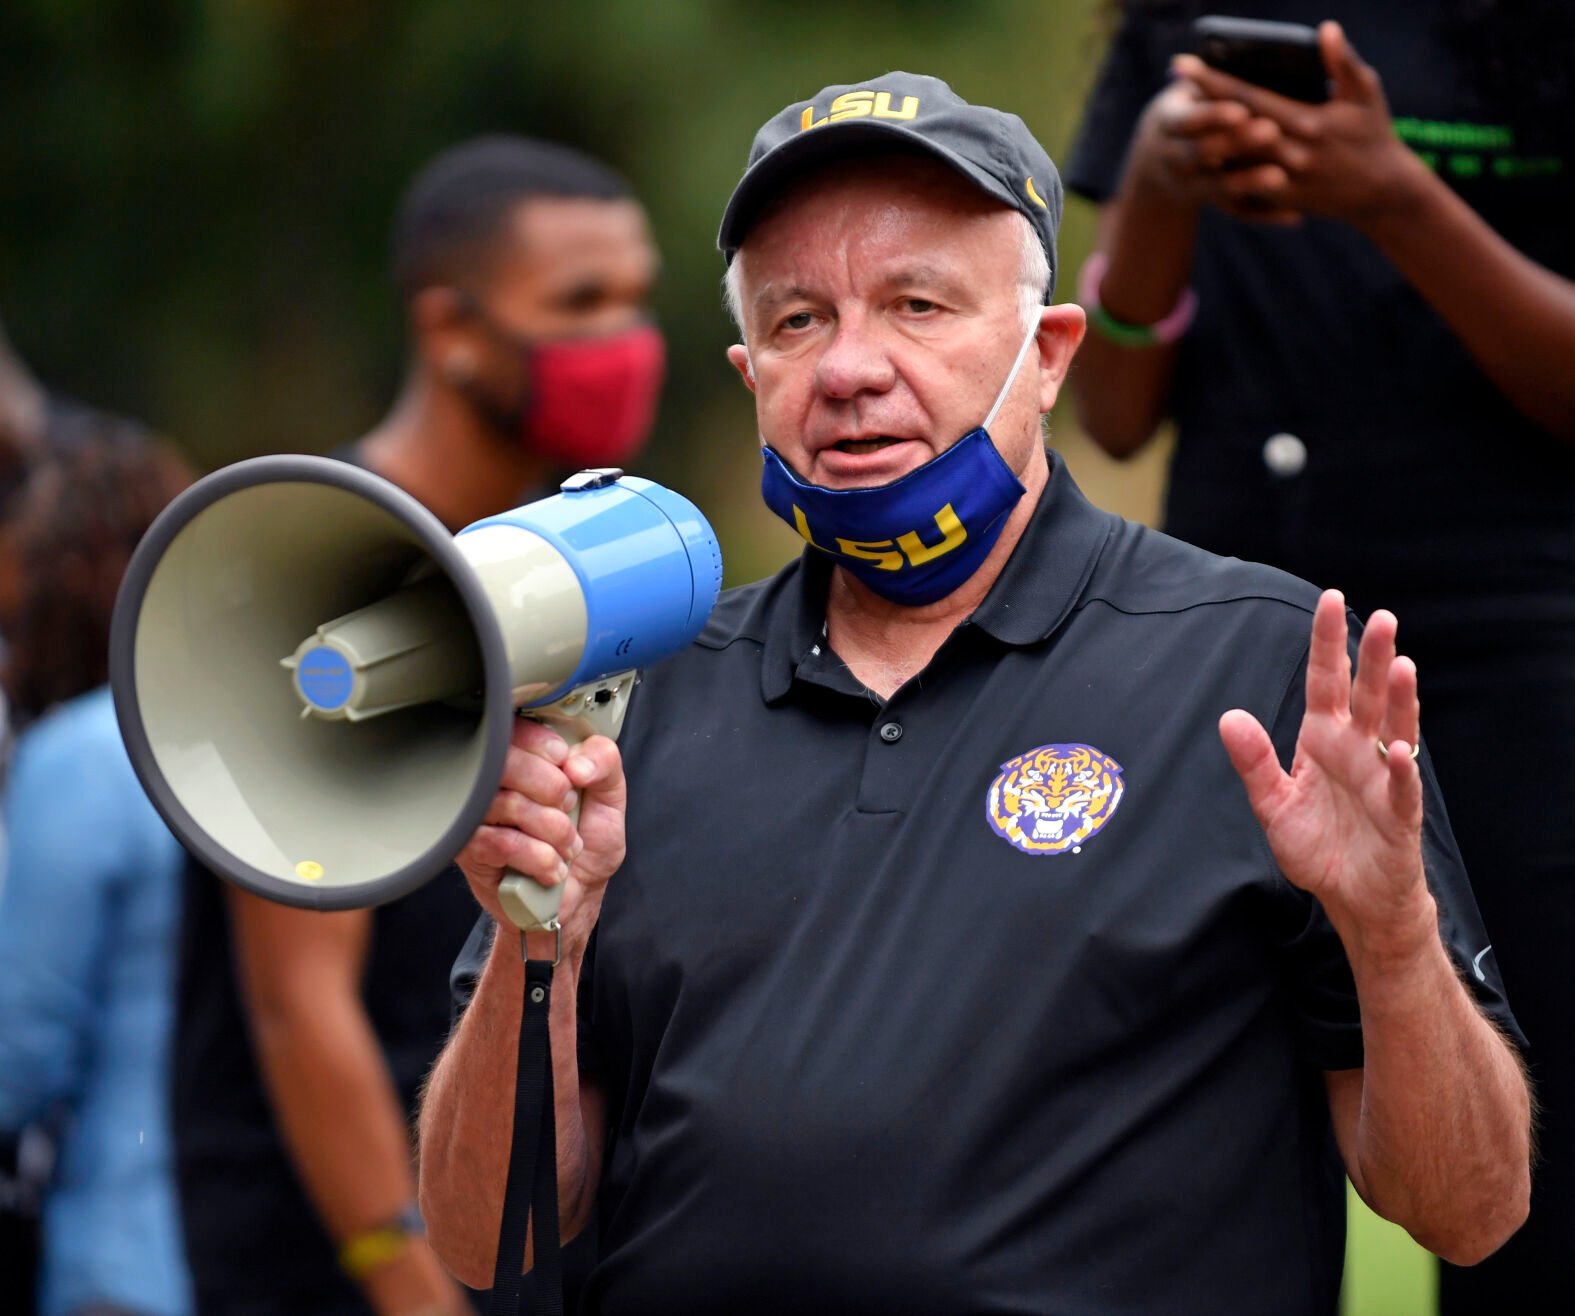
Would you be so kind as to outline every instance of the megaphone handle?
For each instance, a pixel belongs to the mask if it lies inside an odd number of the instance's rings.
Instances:
[[[579,686],[551,705],[519,709],[517,715],[537,720],[556,729],[572,750],[591,736],[599,734],[616,740],[621,730],[638,673],[631,670]],[[499,902],[512,923],[524,931],[554,931],[557,927],[563,884],[545,888],[530,877],[510,871],[499,884]],[[570,811],[571,822],[578,825],[580,803],[578,797]]]

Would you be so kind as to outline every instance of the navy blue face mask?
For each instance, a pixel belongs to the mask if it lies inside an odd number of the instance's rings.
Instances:
[[[803,482],[772,447],[763,448],[762,494],[767,505],[816,549],[826,554],[883,598],[901,605],[920,606],[946,597],[974,574],[996,543],[1007,516],[1026,490],[996,449],[988,433],[1035,338],[1040,324],[1036,316],[998,397],[983,423],[929,462],[888,485],[865,489],[833,490]]]

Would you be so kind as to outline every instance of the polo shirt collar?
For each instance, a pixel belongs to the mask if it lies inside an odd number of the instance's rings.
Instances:
[[[969,621],[1004,644],[1022,647],[1041,642],[1057,629],[1083,592],[1106,542],[1119,520],[1089,504],[1056,454],[1050,453],[1050,476],[1024,532],[988,595]],[[768,703],[786,696],[799,669],[824,634],[826,601],[833,562],[808,546],[783,580],[783,593],[772,613],[764,641],[761,673],[762,695]]]
[[[973,624],[1009,646],[1026,646],[1044,641],[1056,630],[1080,598],[1105,545],[1121,520],[1087,502],[1057,454],[1049,453],[1050,476],[1027,526],[989,593],[970,618]]]
[[[824,634],[826,601],[833,564],[830,558],[807,545],[799,560],[790,566],[779,604],[771,612],[763,649],[761,673],[762,695],[768,704],[782,698],[790,691],[800,664],[807,659]]]

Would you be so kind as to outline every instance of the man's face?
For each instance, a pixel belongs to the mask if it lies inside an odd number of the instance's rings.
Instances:
[[[739,256],[746,344],[728,353],[755,394],[761,436],[804,480],[829,488],[872,487],[892,482],[930,460],[981,423],[1005,380],[1026,330],[1020,314],[1021,220],[943,165],[920,157],[890,157],[842,164],[803,179],[754,225]],[[991,434],[1008,465],[1032,487],[1045,464],[1037,417],[1052,403],[1064,366],[1031,349]]]
[[[642,207],[631,199],[607,201],[581,198],[536,198],[520,204],[512,219],[510,237],[501,242],[483,281],[468,291],[481,315],[461,316],[450,330],[463,336],[464,359],[468,364],[466,387],[475,402],[510,429],[524,409],[529,388],[522,346],[545,340],[607,336],[632,327],[646,311],[659,263]]]
[[[510,333],[527,340],[606,335],[630,327],[646,308],[659,263],[642,208],[632,200],[602,201],[578,198],[537,198],[522,204],[513,217],[514,244],[503,247],[484,289],[476,290],[485,298],[486,308]]]

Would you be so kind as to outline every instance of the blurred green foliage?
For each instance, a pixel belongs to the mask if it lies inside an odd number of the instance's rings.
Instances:
[[[732,335],[720,301],[715,226],[757,126],[778,109],[827,85],[903,68],[942,75],[964,96],[1020,112],[1054,154],[1064,151],[1107,35],[1097,0],[694,0],[511,4],[487,0],[8,0],[0,9],[0,163],[0,312],[21,354],[52,386],[147,420],[179,441],[202,467],[270,450],[323,451],[364,431],[389,403],[403,367],[402,324],[386,275],[387,224],[412,172],[444,145],[482,131],[510,130],[556,138],[603,156],[626,173],[648,205],[665,264],[656,307],[671,340],[671,373],[656,440],[643,469],[742,519],[728,578],[740,581],[783,559],[790,539],[754,551],[756,501],[722,496],[756,479],[751,405],[721,356]],[[1077,211],[1064,232],[1065,266],[1074,271],[1088,243],[1088,217]]]

